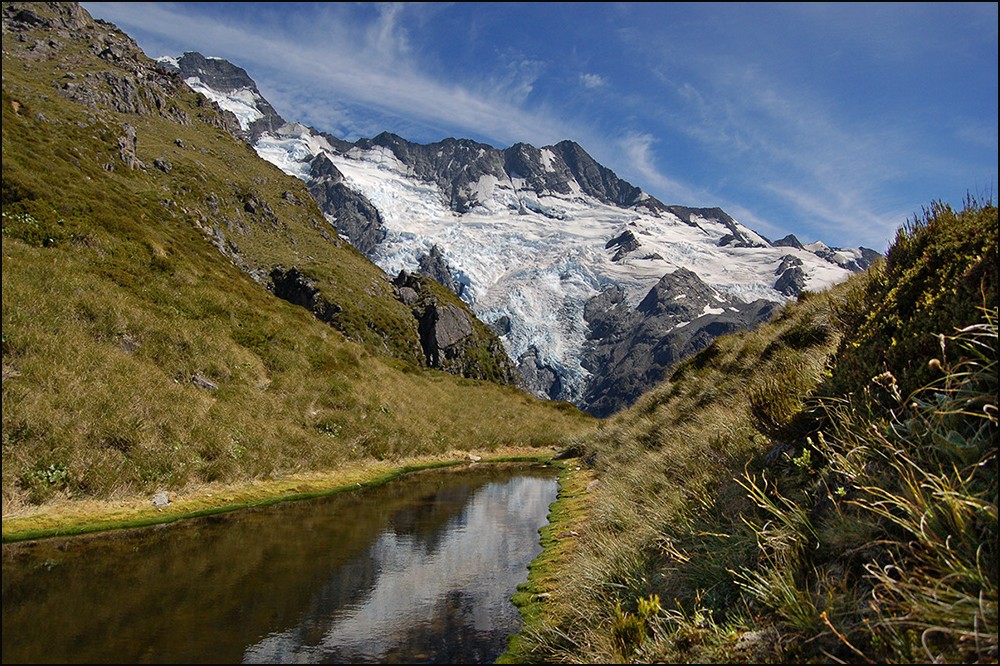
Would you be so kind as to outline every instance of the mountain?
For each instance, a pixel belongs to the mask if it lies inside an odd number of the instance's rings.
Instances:
[[[351,263],[368,263],[332,232],[308,196],[297,197],[292,190],[281,191],[277,199],[267,196],[276,183],[261,175],[252,183],[227,182],[206,187],[206,178],[188,169],[205,169],[201,155],[212,155],[211,150],[176,138],[150,159],[141,159],[140,148],[147,140],[132,123],[104,130],[119,136],[107,139],[118,145],[118,160],[105,161],[105,169],[161,173],[173,195],[164,199],[173,216],[190,217],[207,239],[245,273],[279,297],[306,308],[349,337],[374,343],[409,361],[475,378],[515,383],[517,375],[494,333],[475,318],[467,305],[429,281],[409,281],[408,286],[422,297],[403,299],[396,284],[374,266],[359,268],[351,281],[336,273]],[[84,65],[78,74],[71,62],[54,88],[62,97],[96,111],[108,110],[140,116],[157,116],[187,127],[201,116],[227,136],[247,141],[274,124],[285,124],[255,90],[245,72],[211,59],[196,59],[191,66],[214,85],[251,86],[245,90],[244,107],[264,110],[235,117],[194,92],[174,73],[166,72],[144,57],[125,36],[108,35],[90,46],[90,55],[116,66],[113,70],[93,71]],[[32,27],[49,25],[30,8],[14,11],[12,4],[5,18],[8,33],[22,37]],[[24,49],[26,61],[50,61],[64,45],[56,39],[53,44],[33,44]],[[307,228],[292,227],[281,210],[297,207]],[[196,105],[195,115],[176,103],[174,97],[186,94]],[[447,327],[454,323],[458,328],[438,336],[434,331],[438,326]],[[386,283],[375,288],[363,284],[368,280]],[[74,14],[72,26],[86,21]],[[441,312],[455,313],[442,319]]]
[[[205,57],[197,53],[187,53],[178,60],[163,58],[159,60],[160,67],[169,71],[184,72],[185,81],[191,89],[204,95],[223,109],[232,113],[237,117],[245,138],[252,143],[256,142],[264,131],[274,131],[284,125],[285,121],[263,97],[257,89],[255,83],[244,70],[222,59]],[[229,91],[223,95],[216,94],[218,90]]]
[[[160,58],[165,68],[178,69],[188,83],[236,114],[256,153],[305,182],[338,233],[390,274],[405,271],[431,276],[455,292],[498,333],[525,382],[536,395],[573,402],[603,417],[626,405],[661,379],[665,368],[707,345],[717,334],[756,325],[772,314],[774,307],[806,290],[821,290],[868,266],[880,254],[872,250],[829,248],[821,243],[771,242],[719,209],[665,204],[615,175],[571,140],[540,148],[521,142],[502,150],[473,140],[449,138],[422,146],[388,132],[351,142],[293,121],[274,128],[279,119],[243,69],[224,61],[189,52],[180,58]],[[639,306],[661,290],[663,281],[692,286],[687,307],[666,319]],[[612,300],[614,313],[596,314]]]

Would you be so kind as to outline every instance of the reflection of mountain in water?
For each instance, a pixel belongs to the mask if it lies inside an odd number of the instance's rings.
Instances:
[[[555,484],[551,479],[520,477],[504,483],[491,483],[477,490],[461,511],[439,529],[399,532],[390,527],[377,537],[368,553],[370,580],[352,566],[346,567],[314,595],[310,611],[297,626],[272,634],[247,649],[243,662],[381,662],[446,661],[487,662],[495,660],[506,646],[506,636],[517,629],[519,618],[508,598],[526,576],[526,566],[538,551],[538,529],[545,524],[548,506],[554,498]],[[363,595],[351,594],[352,602],[345,604],[341,594],[327,595],[328,588],[341,589],[345,578],[367,587]],[[425,505],[400,521],[409,527],[435,523]],[[447,498],[439,498],[435,508],[446,511]],[[464,501],[463,493],[456,493],[454,499]]]
[[[506,617],[493,607],[477,608],[491,588],[498,604],[513,613],[509,597],[526,577],[526,565],[538,550],[537,528],[545,522],[548,504],[555,498],[555,482],[552,469],[482,465],[478,467],[411,474],[380,487],[304,502],[290,503],[143,530],[3,545],[3,663],[101,663],[106,662],[237,663],[242,659],[313,661],[327,659],[343,643],[344,660],[361,661],[364,655],[346,656],[351,646],[371,647],[384,660],[418,660],[420,653],[453,654],[456,661],[476,661],[487,645],[505,647],[492,619]],[[396,597],[406,603],[419,593],[423,604],[394,614],[389,608]],[[383,624],[366,633],[359,625],[365,616]],[[421,579],[439,592],[407,588]],[[405,624],[404,630],[384,629],[394,617]],[[444,634],[446,645],[424,634]],[[496,555],[484,559],[486,548],[500,549]],[[351,641],[336,643],[339,630]],[[413,563],[401,573],[408,552]]]

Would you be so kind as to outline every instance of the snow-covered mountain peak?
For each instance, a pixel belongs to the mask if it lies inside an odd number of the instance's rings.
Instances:
[[[196,52],[187,52],[178,58],[166,56],[155,59],[159,67],[172,71],[179,71],[191,89],[202,94],[225,110],[234,114],[251,144],[265,131],[273,131],[285,122],[258,90],[255,83],[245,70],[222,58],[204,56]]]
[[[521,142],[502,150],[470,139],[450,139],[419,145],[387,132],[350,143],[301,124],[283,122],[256,133],[250,140],[260,156],[307,183],[337,231],[388,273],[425,272],[455,290],[499,335],[532,389],[538,394],[610,410],[618,407],[615,382],[630,386],[619,394],[633,398],[652,375],[649,356],[656,345],[645,337],[649,330],[676,337],[675,350],[696,351],[714,336],[701,332],[750,326],[803,289],[820,290],[842,280],[872,257],[863,251],[831,249],[821,244],[804,246],[792,237],[773,244],[720,209],[669,206],[621,179],[570,140],[539,148]],[[267,114],[244,87],[212,92],[232,105],[245,104]],[[618,349],[630,339],[634,349]]]

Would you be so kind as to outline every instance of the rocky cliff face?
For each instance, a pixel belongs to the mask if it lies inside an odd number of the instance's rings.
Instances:
[[[309,191],[340,234],[347,238],[352,245],[367,256],[371,256],[377,246],[385,238],[386,233],[381,216],[377,210],[366,197],[352,189],[345,183],[343,175],[326,155],[320,153],[309,163]]]
[[[667,371],[679,362],[706,347],[718,336],[749,328],[770,319],[779,305],[773,301],[759,300],[749,303],[724,297],[687,269],[680,268],[673,273],[664,275],[635,308],[627,307],[624,291],[612,285],[586,303],[584,316],[590,328],[585,349],[584,364],[593,374],[581,403],[584,409],[598,416],[605,416],[630,405],[643,393],[662,381]]]
[[[613,171],[597,163],[581,146],[569,140],[540,149],[521,142],[503,150],[467,139],[448,139],[428,144],[416,144],[390,133],[383,133],[371,139],[362,139],[349,146],[367,150],[377,147],[385,148],[419,180],[436,183],[446,198],[448,206],[457,213],[466,213],[486,202],[480,185],[485,177],[504,184],[520,180],[520,187],[540,195],[551,193],[569,196],[583,194],[603,203],[623,207],[642,206],[651,211],[666,210],[666,206],[615,175]],[[339,150],[346,153],[345,146],[340,146]]]
[[[684,206],[668,206],[667,210],[692,226],[698,227],[698,220],[709,220],[717,223],[729,229],[729,233],[721,237],[717,242],[720,247],[729,246],[743,248],[766,247],[770,244],[766,239],[740,225],[729,215],[719,208],[692,208]]]
[[[207,58],[197,52],[187,52],[177,60],[165,59],[158,62],[160,69],[178,72],[194,88],[200,92],[216,91],[230,98],[244,98],[248,108],[252,107],[256,111],[241,130],[244,137],[250,144],[255,143],[264,132],[272,132],[284,125],[285,121],[261,94],[245,70],[223,59],[217,58]]]
[[[467,377],[485,379],[505,384],[522,385],[523,382],[496,335],[475,318],[465,305],[443,297],[443,289],[436,289],[429,278],[402,271],[393,281],[398,299],[409,308],[417,321],[421,344],[426,364],[431,367]]]

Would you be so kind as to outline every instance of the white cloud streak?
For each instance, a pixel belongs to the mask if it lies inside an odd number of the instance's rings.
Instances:
[[[686,204],[700,200],[702,193],[696,193],[688,187],[664,174],[657,166],[657,162],[653,150],[656,138],[647,133],[632,132],[621,138],[619,144],[629,162],[631,169],[637,173],[653,188],[659,193],[658,198],[665,199],[667,203],[675,203],[682,202]]]
[[[700,144],[718,160],[736,160],[744,167],[737,173],[744,186],[771,193],[801,219],[813,225],[836,229],[839,235],[881,245],[885,239],[892,237],[901,221],[894,210],[870,210],[878,204],[878,191],[927,158],[910,145],[904,128],[836,120],[809,90],[790,88],[756,69],[726,64],[709,73],[705,92],[688,83],[677,87],[677,96],[687,105],[686,112],[674,116],[674,127]]]
[[[486,79],[474,85],[438,81],[422,73],[415,65],[405,30],[401,26],[402,5],[381,5],[377,22],[368,27],[345,24],[342,15],[324,17],[321,13],[310,28],[311,34],[326,33],[321,42],[299,37],[273,24],[266,31],[233,23],[228,25],[203,17],[194,19],[173,4],[85,3],[103,16],[111,16],[127,31],[138,29],[171,43],[183,43],[191,50],[212,50],[204,55],[225,57],[251,71],[265,95],[268,79],[283,80],[286,91],[293,80],[301,83],[304,98],[329,95],[329,104],[370,106],[382,113],[423,121],[432,126],[455,128],[509,144],[519,141],[554,143],[570,134],[570,126],[542,112],[529,112],[519,106],[530,92],[536,62],[513,63],[506,77]],[[294,119],[316,123],[311,118]]]

